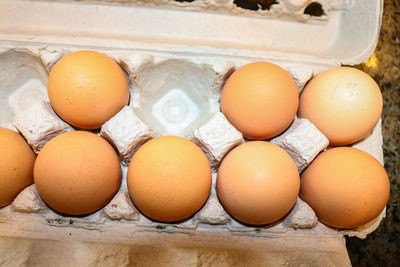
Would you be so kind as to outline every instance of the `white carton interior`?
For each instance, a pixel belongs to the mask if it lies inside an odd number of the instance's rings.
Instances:
[[[177,79],[177,84],[191,85],[191,79],[211,80],[200,73],[213,70],[218,78],[217,66],[224,66],[222,71],[257,60],[271,61],[287,69],[301,86],[314,74],[334,66],[359,63],[367,59],[375,47],[378,37],[383,1],[324,1],[336,3],[323,20],[309,20],[301,24],[293,15],[261,16],[245,12],[241,15],[225,12],[218,14],[198,5],[188,9],[170,8],[166,4],[138,5],[133,0],[117,5],[88,1],[78,3],[73,1],[0,1],[2,12],[0,19],[0,36],[1,96],[12,96],[8,98],[0,98],[0,122],[2,126],[12,128],[11,122],[20,107],[28,106],[26,102],[47,99],[46,93],[47,75],[45,63],[54,64],[51,60],[46,61],[41,53],[45,49],[54,52],[55,58],[62,56],[63,51],[73,51],[81,49],[94,49],[109,55],[118,61],[132,53],[144,58],[151,57],[151,65],[146,61],[139,61],[136,73],[129,73],[129,68],[125,67],[131,79],[137,78],[130,88],[135,90],[135,84],[150,83],[173,67],[177,70],[188,70],[188,80]],[[141,215],[137,216],[137,220],[112,220],[106,217],[102,210],[86,217],[68,217],[59,215],[37,203],[39,209],[33,213],[17,212],[10,206],[0,209],[0,235],[7,236],[61,240],[65,239],[95,242],[114,242],[144,244],[155,244],[160,240],[180,246],[216,242],[222,246],[238,247],[256,243],[268,250],[317,249],[334,253],[345,254],[343,233],[363,237],[376,228],[386,211],[366,226],[348,231],[337,231],[318,223],[312,227],[301,229],[289,225],[285,219],[273,225],[259,228],[244,226],[232,219],[219,226],[199,223],[197,215],[180,224],[166,224],[154,222]],[[205,123],[218,109],[218,88],[211,82],[202,86],[201,95],[192,96],[193,92],[187,92],[190,100],[178,91],[169,90],[170,98],[184,104],[191,109],[188,114],[203,114],[197,122],[184,122],[185,126],[170,125],[162,119],[157,105],[165,96],[144,101],[153,102],[150,119],[138,112],[138,116],[161,134],[166,132],[187,135]],[[356,145],[382,161],[380,122],[372,135]],[[147,95],[131,91],[131,100],[145,99]],[[175,118],[181,115],[177,110],[169,110]],[[120,191],[126,193],[126,184],[122,183]],[[171,83],[170,90],[178,85]],[[152,84],[150,88],[158,87]]]
[[[16,42],[32,42],[46,44],[73,44],[88,47],[100,47],[133,49],[174,52],[181,54],[192,53],[193,55],[206,54],[212,57],[224,56],[284,60],[313,63],[321,65],[357,64],[366,60],[375,49],[379,33],[383,0],[320,1],[333,4],[337,7],[330,11],[325,21],[310,20],[306,23],[300,23],[292,17],[260,16],[245,16],[232,13],[218,14],[205,8],[195,11],[183,7],[179,9],[170,9],[164,4],[151,4],[145,5],[132,1],[123,1],[118,5],[110,2],[88,1],[31,1],[17,0],[13,1],[1,0],[2,14],[0,18],[0,39],[14,46]]]

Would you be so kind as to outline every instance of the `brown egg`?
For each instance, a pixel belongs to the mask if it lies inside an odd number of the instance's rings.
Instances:
[[[50,72],[48,80],[48,93],[51,104],[57,114],[67,122],[76,127],[87,129],[96,129],[120,111],[124,106],[128,104],[129,96],[129,90],[127,78],[118,64],[111,58],[103,54],[93,51],[78,51],[69,54],[58,61]]]
[[[353,143],[367,136],[373,129],[380,117],[383,105],[381,92],[375,81],[367,74],[357,69],[348,67],[341,67],[328,70],[321,73],[311,80],[301,95],[298,116],[302,118],[306,118],[316,125],[316,127],[326,135],[332,146],[344,145]]]
[[[91,213],[103,207],[110,201],[119,188],[121,180],[121,169],[119,159],[116,153],[110,144],[102,138],[92,133],[83,131],[75,131],[62,134],[50,140],[43,148],[38,155],[34,168],[34,181],[41,198],[52,208],[62,213],[72,215],[82,215]]]
[[[377,217],[384,208],[389,198],[390,190],[390,185],[388,177],[384,169],[377,160],[368,154],[358,149],[347,147],[338,147],[326,151],[319,155],[307,169],[302,173],[301,180],[301,198],[309,204],[315,212],[320,221],[330,226],[337,228],[353,228],[364,224]]]
[[[235,71],[229,78],[224,85],[221,97],[221,110],[234,127],[243,133],[244,137],[251,139],[269,139],[283,132],[293,121],[297,111],[299,101],[297,87],[293,79],[287,71],[274,64],[266,62],[255,62],[243,66]]]
[[[288,153],[276,145],[262,141],[253,141],[241,145],[232,150],[223,160],[219,168],[217,180],[217,194],[220,201],[224,207],[234,218],[245,223],[255,225],[261,225],[274,222],[285,216],[289,212],[296,202],[300,186],[300,177],[296,166],[293,160]]]
[[[6,128],[0,127],[0,153],[1,157],[0,162],[0,207],[6,206],[12,202],[19,192],[33,183],[33,168],[35,160],[35,154],[22,136],[15,132]]]
[[[144,144],[134,155],[128,168],[127,181],[129,193],[133,202],[138,209],[150,218],[161,221],[170,222],[182,220],[192,215],[202,207],[209,195],[212,181],[210,164],[201,149],[192,142],[182,137],[170,136],[163,136],[154,139]]]

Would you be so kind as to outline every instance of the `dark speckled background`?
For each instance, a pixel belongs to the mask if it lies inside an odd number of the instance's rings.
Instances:
[[[368,61],[358,66],[373,77],[381,88],[384,100],[384,106],[382,115],[383,123],[382,133],[383,135],[385,168],[389,176],[391,183],[391,193],[389,202],[387,206],[387,215],[377,230],[368,236],[364,241],[357,238],[347,238],[347,245],[348,251],[353,266],[400,266],[400,203],[399,199],[400,189],[400,155],[399,151],[400,139],[400,0],[386,0],[384,3],[384,10],[380,38],[376,50]]]

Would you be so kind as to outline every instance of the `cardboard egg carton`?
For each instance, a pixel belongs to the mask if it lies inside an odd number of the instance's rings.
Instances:
[[[241,5],[235,4],[233,0],[213,0],[209,1],[205,0],[195,0],[190,2],[186,2],[170,0],[156,0],[148,1],[126,0],[117,0],[116,2],[127,4],[134,4],[138,6],[151,7],[157,6],[160,7],[166,7],[173,9],[185,8],[186,10],[214,12],[220,14],[231,14],[249,16],[275,17],[288,17],[299,21],[306,22],[310,20],[317,20],[324,21],[329,19],[329,13],[333,10],[340,10],[346,5],[345,1],[341,0],[322,0],[318,1],[306,0],[290,0],[270,1],[271,3],[267,1],[258,3],[254,2],[251,9],[242,8]],[[314,9],[317,10],[313,12],[308,11],[310,9]]]
[[[280,65],[292,75],[300,92],[309,79],[324,70],[344,64],[355,64],[366,60],[375,47],[379,31],[382,1],[319,1],[325,13],[321,18],[303,14],[310,1],[279,1],[268,10],[251,11],[238,8],[230,1],[209,1],[197,0],[190,3],[181,3],[173,1],[118,1],[118,3],[87,1],[79,4],[73,1],[12,1],[1,1],[4,16],[0,17],[0,65],[8,72],[2,72],[0,95],[0,125],[21,132],[36,152],[52,137],[63,132],[73,130],[48,109],[49,105],[46,89],[48,72],[60,58],[70,52],[83,49],[94,49],[108,55],[121,65],[130,81],[131,98],[129,105],[104,124],[98,133],[108,140],[118,151],[122,163],[123,177],[120,190],[106,207],[88,216],[73,217],[57,214],[44,204],[33,185],[22,191],[11,205],[0,209],[0,235],[4,236],[59,240],[74,240],[86,242],[112,242],[159,246],[159,240],[178,247],[218,244],[218,246],[236,248],[251,244],[257,244],[266,251],[318,251],[327,257],[325,263],[350,265],[342,236],[347,235],[363,238],[377,228],[385,214],[385,210],[373,221],[356,229],[346,230],[333,229],[320,223],[311,208],[299,198],[289,214],[276,223],[261,227],[245,226],[233,218],[221,207],[215,192],[216,171],[222,159],[231,149],[245,141],[240,133],[230,124],[219,110],[219,99],[223,83],[236,68],[253,61],[264,60]],[[126,180],[127,166],[133,154],[144,143],[157,135],[172,134],[184,136],[199,145],[207,156],[213,169],[213,186],[209,199],[197,213],[183,222],[172,224],[153,221],[142,215],[132,203],[127,192]],[[300,172],[328,145],[326,137],[308,120],[296,118],[291,127],[270,141],[284,148],[293,157]],[[383,164],[380,120],[371,135],[354,145],[374,156]],[[40,19],[33,20],[33,14],[44,14]],[[35,110],[39,119],[33,117],[30,110]],[[34,136],[28,131],[37,126]],[[126,132],[127,126],[134,131]]]

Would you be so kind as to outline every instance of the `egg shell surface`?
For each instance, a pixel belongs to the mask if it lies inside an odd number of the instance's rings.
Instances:
[[[129,90],[128,81],[121,67],[111,58],[101,53],[93,51],[82,50],[68,54],[58,61],[50,72],[48,80],[48,93],[51,104],[57,114],[67,122],[76,127],[86,129],[97,129],[122,109],[129,102]]]
[[[221,110],[233,126],[240,131],[248,139],[269,139],[283,132],[293,121],[297,111],[299,102],[297,87],[294,80],[286,70],[274,64],[266,62],[254,62],[245,65],[236,70],[228,79],[225,84],[221,96]]]
[[[390,189],[390,183],[387,175],[384,169],[377,160],[367,153],[355,148],[347,147],[337,147],[326,151],[320,154],[306,170],[302,173],[301,180],[301,198],[310,205],[315,212],[320,221],[330,226],[337,228],[352,228],[360,226],[367,223],[378,216],[384,208],[389,199]]]
[[[289,212],[296,202],[300,187],[300,177],[296,166],[293,160],[288,153],[278,146],[268,142],[262,141],[251,141],[243,144],[233,149],[223,160],[218,171],[217,184],[217,194],[220,201],[224,207],[233,217],[242,222],[253,225],[262,225],[274,222],[282,218]]]
[[[11,203],[21,190],[33,183],[33,169],[36,156],[35,154],[22,136],[16,132],[0,126],[0,207],[6,206]]]
[[[340,67],[327,70],[319,74],[313,78],[303,91],[300,97],[300,102],[298,114],[299,118],[307,118],[328,138],[331,146],[337,146],[350,144],[360,140],[365,137],[371,132],[381,116],[383,105],[382,95],[378,86],[374,80],[367,74],[357,69],[349,67]]]
[[[200,209],[206,201],[210,193],[212,180],[211,173],[211,168],[208,160],[202,150],[192,142],[184,138],[175,136],[162,136],[151,140],[143,145],[134,155],[128,168],[127,183],[130,196],[136,207],[147,216],[154,220],[166,222],[173,222],[182,220],[188,218]]]
[[[118,156],[110,144],[101,137],[89,132],[81,131],[74,131],[65,133],[53,138],[45,145],[38,155],[34,168],[34,181],[39,194],[44,201],[53,209],[62,213],[70,215],[83,215],[91,213],[105,206],[119,189],[121,181],[121,168]]]

